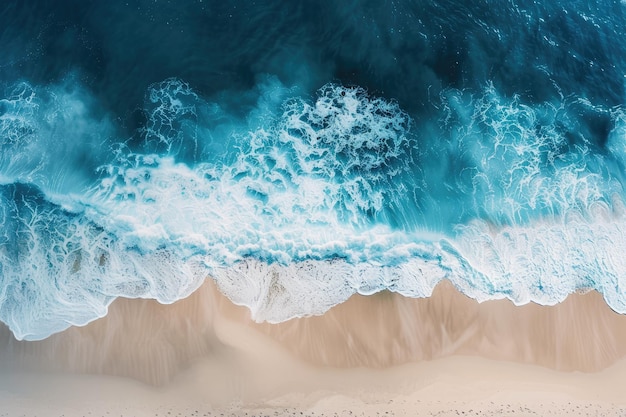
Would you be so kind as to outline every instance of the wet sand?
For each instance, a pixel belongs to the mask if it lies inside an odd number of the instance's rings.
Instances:
[[[221,415],[458,415],[626,415],[626,317],[613,312],[598,293],[575,294],[556,307],[529,305],[518,307],[505,300],[478,303],[457,292],[449,283],[440,284],[429,299],[408,299],[388,292],[368,297],[356,296],[322,316],[299,319],[280,324],[254,323],[245,308],[232,305],[209,281],[190,297],[168,306],[147,300],[116,300],[107,317],[80,328],[73,328],[40,342],[17,342],[6,328],[0,334],[0,416]]]

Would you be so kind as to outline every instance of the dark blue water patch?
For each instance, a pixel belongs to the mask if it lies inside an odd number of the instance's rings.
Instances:
[[[103,3],[66,0],[49,4],[36,1],[4,2],[0,14],[3,31],[0,42],[6,60],[0,67],[2,80],[26,79],[37,84],[57,83],[71,71],[79,72],[87,88],[92,89],[104,106],[126,119],[140,106],[148,86],[173,76],[185,80],[203,96],[211,98],[225,91],[240,92],[251,90],[262,74],[274,74],[286,85],[300,84],[311,93],[329,80],[358,85],[385,97],[396,99],[411,115],[432,115],[428,100],[446,88],[478,88],[491,81],[506,95],[521,94],[527,101],[536,103],[550,100],[559,95],[576,94],[607,106],[620,104],[623,97],[623,80],[626,52],[624,42],[625,13],[623,4],[617,1],[581,2],[548,2],[504,1],[465,4],[454,1],[361,1],[337,3],[328,1],[281,2],[202,1],[170,2],[139,1]]]

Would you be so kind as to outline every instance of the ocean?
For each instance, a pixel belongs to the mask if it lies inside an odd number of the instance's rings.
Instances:
[[[575,292],[596,290],[615,312],[626,314],[626,1],[544,1],[360,0],[242,1],[230,0],[44,1],[25,0],[0,3],[0,317],[17,339],[37,340],[105,316],[115,298],[146,298],[169,304],[189,296],[208,278],[235,304],[248,307],[254,320],[274,323],[325,312],[356,294],[371,295],[385,290],[416,298],[428,297],[443,279],[475,300],[509,299],[517,305],[531,303],[554,305]]]

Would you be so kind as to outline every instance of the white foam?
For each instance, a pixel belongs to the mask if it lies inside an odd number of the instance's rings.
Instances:
[[[313,101],[291,97],[278,112],[275,97],[259,98],[259,108],[231,136],[219,138],[231,153],[208,157],[223,126],[213,124],[220,110],[203,101],[184,82],[168,80],[153,87],[148,97],[154,105],[142,135],[146,146],[131,150],[119,145],[113,162],[103,165],[96,185],[77,197],[47,188],[48,181],[6,174],[19,159],[4,159],[0,176],[8,183],[24,179],[34,180],[30,185],[9,185],[0,211],[5,233],[0,239],[0,317],[19,338],[40,339],[69,326],[84,324],[104,314],[114,297],[147,297],[168,303],[187,296],[210,274],[232,302],[248,306],[257,320],[282,321],[294,317],[322,313],[356,293],[369,294],[388,289],[411,297],[427,297],[441,279],[448,279],[464,293],[481,301],[507,297],[517,304],[531,302],[554,305],[579,288],[599,290],[614,310],[625,313],[626,228],[621,171],[626,158],[623,111],[613,110],[614,129],[610,133],[607,156],[591,155],[591,143],[579,137],[580,147],[573,149],[560,129],[569,129],[566,103],[531,106],[499,96],[491,86],[478,99],[454,92],[443,98],[447,111],[441,125],[450,133],[443,157],[466,164],[460,172],[425,168],[423,175],[449,175],[439,181],[425,178],[438,189],[429,189],[413,165],[418,143],[410,131],[411,120],[395,103],[368,96],[364,90],[327,84]],[[13,116],[4,119],[15,140],[38,141],[43,126],[36,105],[24,123]],[[378,221],[392,202],[402,223],[396,228]],[[418,216],[423,224],[450,222],[443,233],[434,228],[427,233],[414,225]],[[435,213],[420,207],[422,197],[437,201]],[[34,117],[36,129],[21,136],[18,131]],[[89,106],[76,106],[74,114],[85,120]],[[439,188],[453,191],[438,201]],[[10,103],[28,104],[28,94]],[[448,217],[438,212],[442,207],[452,214]]]

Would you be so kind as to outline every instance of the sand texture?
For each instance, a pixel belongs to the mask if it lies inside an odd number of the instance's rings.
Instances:
[[[116,300],[106,317],[81,328],[73,328],[39,342],[19,342],[4,327],[0,335],[0,416],[225,415],[339,415],[533,415],[626,415],[626,318],[611,311],[598,293],[576,294],[556,306],[529,305],[518,307],[503,299],[480,304],[459,293],[448,282],[438,286],[430,299],[408,299],[390,292],[367,297],[356,296],[322,316],[297,319],[280,324],[254,323],[245,308],[232,305],[208,282],[190,297],[171,305],[162,305],[150,300]]]

